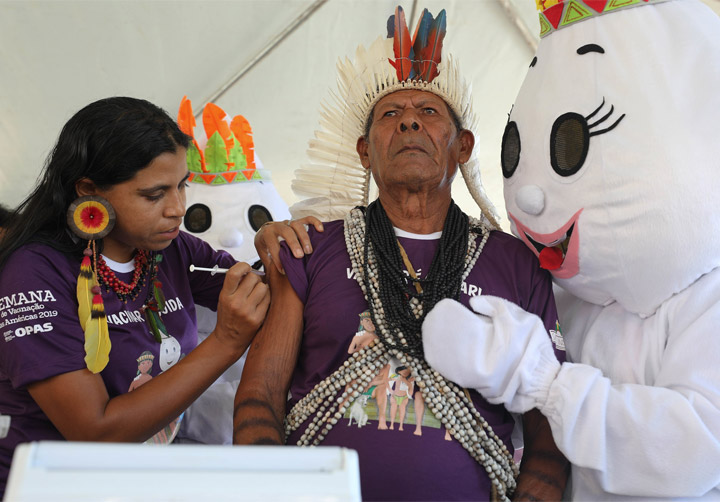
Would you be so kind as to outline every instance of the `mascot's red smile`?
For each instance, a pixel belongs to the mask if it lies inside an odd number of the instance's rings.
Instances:
[[[579,235],[578,220],[583,209],[579,209],[563,226],[555,231],[545,234],[540,234],[532,231],[524,225],[511,213],[508,214],[516,226],[519,236],[530,248],[534,250],[540,261],[541,268],[549,270],[556,278],[565,279],[575,276],[579,270],[579,259],[578,255],[579,245]]]

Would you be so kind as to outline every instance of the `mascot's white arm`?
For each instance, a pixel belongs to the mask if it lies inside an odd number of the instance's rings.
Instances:
[[[478,296],[469,301],[476,315],[457,302],[447,299],[438,303],[425,319],[422,330],[426,358],[429,364],[446,377],[465,387],[477,389],[489,402],[505,405],[510,411],[521,413],[536,407],[548,418],[556,443],[572,464],[585,469],[606,492],[626,495],[668,497],[699,496],[720,485],[720,350],[710,335],[720,329],[720,306],[712,307],[688,325],[675,340],[669,338],[655,386],[628,384],[615,385],[596,368],[584,364],[560,363],[556,360],[548,334],[540,319],[506,300],[490,296]]]

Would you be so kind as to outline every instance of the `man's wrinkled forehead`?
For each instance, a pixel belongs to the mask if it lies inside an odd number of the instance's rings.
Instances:
[[[371,111],[369,115],[364,129],[366,138],[374,120],[376,111],[382,108],[387,109],[397,107],[402,107],[403,93],[414,93],[417,97],[412,100],[414,106],[419,108],[432,104],[436,106],[443,105],[447,111],[458,131],[463,129],[460,119],[449,104],[439,95],[434,92],[414,89],[400,89],[380,98]]]
[[[445,100],[433,92],[414,89],[403,89],[391,93],[379,99],[375,105],[370,116],[374,117],[376,110],[383,108],[402,108],[409,99],[415,108],[422,108],[429,105],[439,106],[444,105],[448,113],[452,113],[450,107]]]

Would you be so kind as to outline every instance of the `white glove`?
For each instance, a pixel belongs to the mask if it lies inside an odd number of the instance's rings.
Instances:
[[[560,369],[548,333],[539,317],[523,310],[513,303],[498,297],[484,295],[474,297],[469,301],[476,315],[455,300],[443,299],[427,314],[422,326],[422,332],[425,355],[428,364],[445,377],[463,387],[476,389],[485,399],[494,404],[503,404],[511,412],[522,413],[535,407],[541,410],[547,398],[550,386]]]

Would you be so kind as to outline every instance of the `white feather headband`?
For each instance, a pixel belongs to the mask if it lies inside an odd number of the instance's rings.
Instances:
[[[399,6],[394,17],[395,38],[377,38],[368,49],[361,45],[357,48],[354,62],[348,58],[338,61],[337,92],[331,92],[329,100],[321,104],[320,128],[315,131],[315,137],[309,141],[308,156],[311,161],[295,171],[292,187],[294,193],[304,199],[289,208],[294,218],[311,215],[327,221],[343,218],[354,206],[369,204],[370,171],[361,165],[356,149],[357,139],[364,134],[364,127],[376,103],[383,97],[393,92],[412,89],[431,92],[441,97],[458,117],[462,127],[475,133],[476,120],[472,107],[471,89],[462,78],[457,65],[450,55],[441,61],[439,51],[433,61],[427,59],[426,40],[439,32],[439,42],[435,47],[441,47],[444,34],[444,9],[435,20],[425,9],[411,44],[402,10]],[[477,157],[474,152],[468,162],[460,166],[465,183],[484,216],[494,228],[499,228],[497,213],[486,195],[482,185]],[[410,77],[402,79],[398,76],[401,64],[405,67],[403,76],[410,70]],[[421,76],[410,67],[423,68]],[[403,32],[406,38],[398,43],[399,33]],[[418,35],[425,39],[419,46]],[[430,74],[429,81],[422,77]]]

